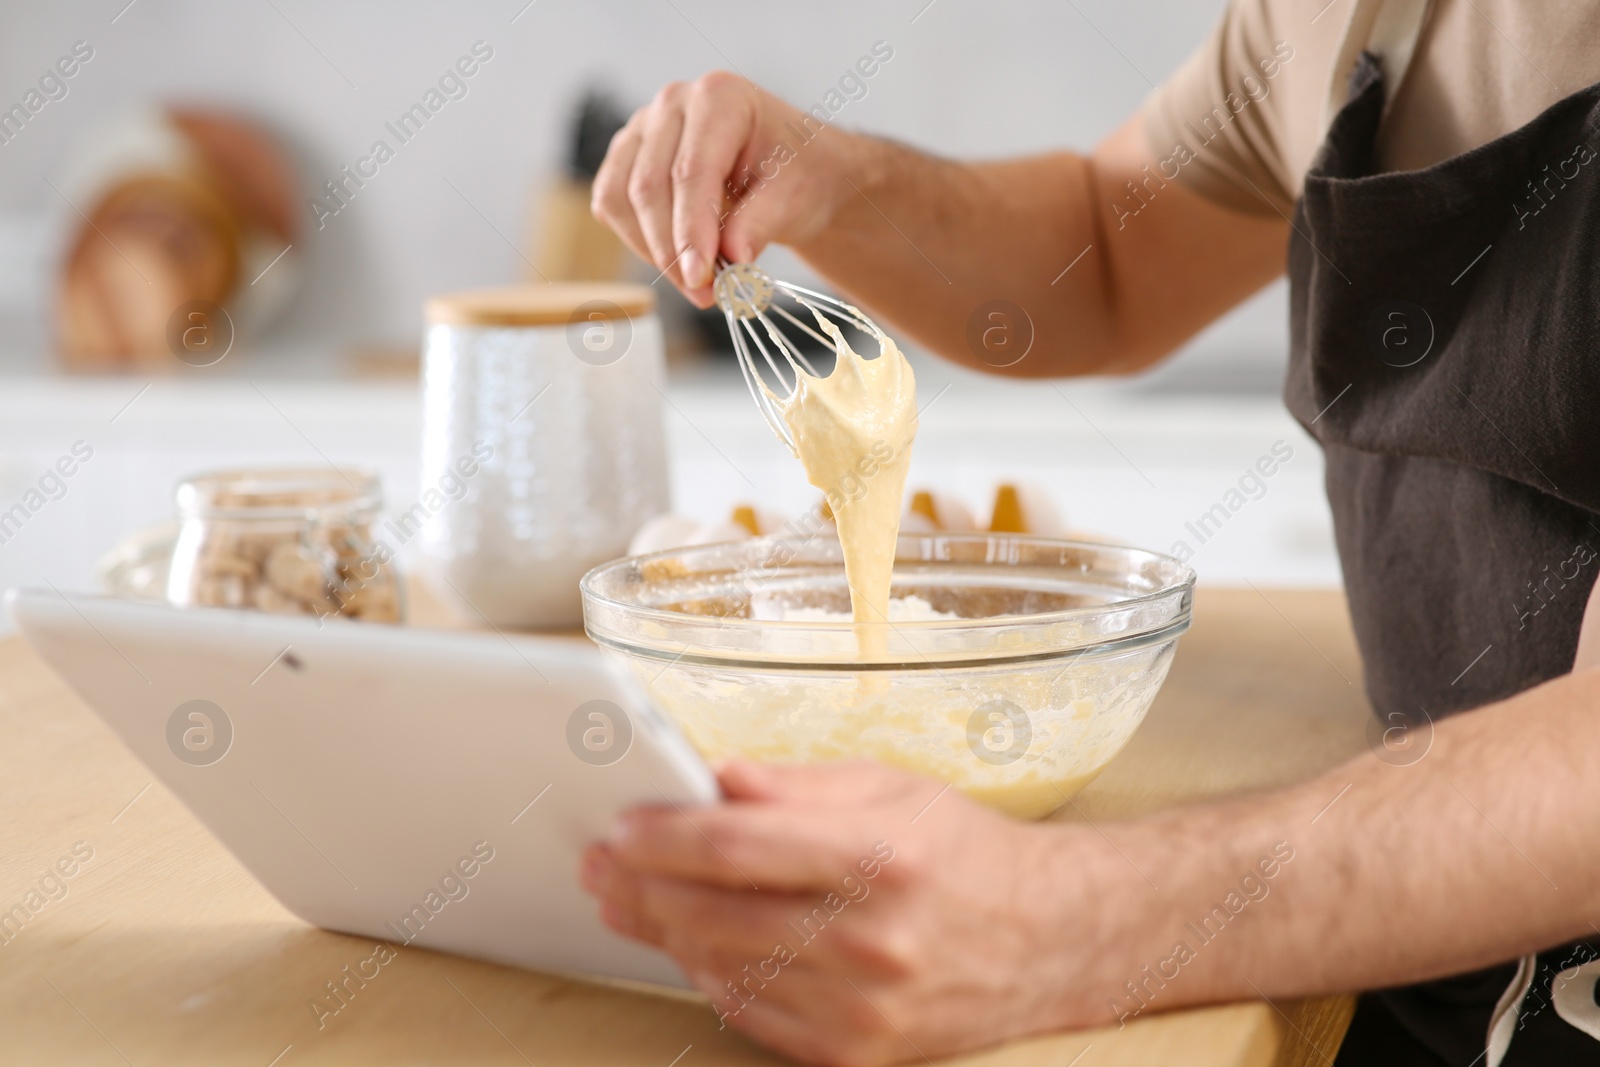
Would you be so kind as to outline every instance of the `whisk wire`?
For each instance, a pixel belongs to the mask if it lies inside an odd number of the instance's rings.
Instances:
[[[762,340],[759,331],[754,327],[749,319],[738,319],[739,324],[754,342],[758,350],[771,370],[778,383],[786,393],[791,393],[798,388],[798,376],[802,369],[795,365],[789,354],[774,336],[774,342],[781,354],[785,356],[789,365],[789,380],[785,380],[784,373]]]
[[[783,308],[773,304],[771,309],[811,337],[831,350],[836,350],[835,343]],[[806,300],[797,301],[817,313],[816,309]],[[817,373],[801,355],[801,360],[806,363],[807,368],[813,375]]]
[[[727,318],[741,372],[748,390],[773,433],[792,451],[796,448],[793,436],[782,416],[781,401],[791,395],[798,387],[798,379],[792,382],[785,381],[771,356],[763,347],[760,351],[772,369],[782,396],[777,395],[762,379],[744,335],[746,331],[759,345],[759,336],[751,323],[729,314]]]
[[[794,341],[780,330],[766,312],[772,312],[837,355],[840,344],[776,302],[780,293],[809,311],[821,323],[835,320],[872,336],[882,336],[877,327],[859,310],[831,296],[774,279],[750,264],[734,264],[719,256],[719,270],[713,286],[718,304],[722,307],[745,384],[775,435],[793,451],[795,443],[783,417],[781,404],[799,389],[802,375],[823,377]],[[755,356],[758,352],[778,385],[777,391],[768,388]],[[751,320],[760,321],[760,329]]]
[[[816,309],[810,302],[815,301],[826,305],[834,314],[847,319],[851,325],[866,333],[875,335],[878,331],[876,327],[859,309],[836,298],[804,287],[787,283],[778,283],[798,301]]]
[[[769,320],[763,315],[761,320],[769,336],[784,354],[797,374],[803,372],[815,377],[822,377],[815,367],[795,343],[784,334]],[[799,322],[780,306],[772,303],[768,310],[775,311],[792,321]],[[837,354],[832,342],[820,337],[813,330],[806,331]]]

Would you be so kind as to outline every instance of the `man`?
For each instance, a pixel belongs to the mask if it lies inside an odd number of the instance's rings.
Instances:
[[[1600,7],[1493,0],[1235,0],[1207,45],[1094,152],[969,165],[831,128],[799,147],[770,179],[754,173],[806,118],[778,99],[726,73],[666,88],[618,134],[596,182],[594,210],[699,305],[708,305],[715,257],[752,260],[768,242],[785,242],[852,299],[934,352],[984,370],[964,342],[970,313],[998,297],[1026,308],[1036,331],[1032,355],[1005,372],[1034,377],[1138,371],[1284,271],[1286,244],[1293,301],[1287,404],[1324,447],[1341,558],[1374,711],[1387,723],[1438,722],[1427,758],[1402,770],[1366,756],[1301,787],[1130,822],[1101,835],[1079,825],[1018,825],[951,794],[911,824],[935,789],[921,779],[876,767],[726,767],[726,803],[695,812],[636,810],[588,857],[584,876],[612,927],[672,952],[733,1027],[805,1061],[877,1063],[945,1054],[1030,1032],[1115,1023],[1126,978],[1171,955],[1185,923],[1243,875],[1293,854],[1270,907],[1254,910],[1221,948],[1191,954],[1160,1005],[1365,990],[1341,1064],[1600,1063],[1600,1012],[1594,997],[1600,927],[1600,602],[1590,596],[1600,564],[1600,300],[1596,296],[1600,161]],[[883,839],[893,848],[866,897],[760,988],[744,983],[747,965],[770,957],[780,927],[831,890]],[[718,229],[729,182],[739,206]],[[1299,832],[1339,791],[1310,836]],[[1163,871],[1156,891],[1137,871]]]

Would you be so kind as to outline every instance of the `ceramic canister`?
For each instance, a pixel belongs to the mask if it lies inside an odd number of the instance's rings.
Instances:
[[[577,628],[583,619],[577,580],[593,565],[624,555],[631,535],[646,519],[671,509],[662,417],[663,338],[651,288],[610,283],[550,283],[449,294],[428,300],[423,376],[424,412],[421,492],[416,507],[395,516],[396,527],[420,538],[419,568],[434,592],[469,621],[528,628]]]

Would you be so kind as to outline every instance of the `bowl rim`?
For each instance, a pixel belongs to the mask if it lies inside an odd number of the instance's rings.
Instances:
[[[772,620],[696,614],[634,604],[597,591],[598,583],[622,567],[634,567],[716,549],[740,548],[770,552],[792,545],[798,551],[815,545],[817,538],[764,537],[681,547],[614,559],[591,568],[578,582],[583,600],[586,633],[599,644],[621,651],[684,662],[713,664],[734,661],[749,667],[768,660],[773,667],[858,670],[904,669],[934,663],[942,667],[990,665],[1077,655],[1113,653],[1178,636],[1190,626],[1196,573],[1188,564],[1170,555],[1143,548],[1103,542],[1007,533],[900,533],[899,542],[991,543],[1002,540],[1052,548],[1087,550],[1173,566],[1177,576],[1159,589],[1105,604],[985,618],[900,621],[882,620],[858,624],[851,620]],[[1176,615],[1139,629],[1046,651],[994,656],[911,661],[836,659],[811,655],[792,659],[701,647],[706,656],[692,654],[687,648],[672,656],[648,643],[628,641],[594,628],[590,604],[637,619],[669,625],[717,626],[738,633],[854,633],[859,625],[927,635],[967,631],[995,631],[1052,626],[1152,604],[1178,597]]]
[[[1191,618],[1187,611],[1159,627],[1100,642],[1066,646],[1046,651],[959,658],[943,658],[919,653],[919,658],[871,660],[823,658],[813,654],[785,658],[777,654],[743,655],[710,651],[702,655],[686,651],[675,653],[649,645],[629,643],[586,629],[588,637],[603,648],[672,666],[736,667],[765,672],[843,672],[847,673],[964,670],[1009,667],[1031,663],[1059,663],[1064,660],[1099,659],[1173,641],[1190,628]]]

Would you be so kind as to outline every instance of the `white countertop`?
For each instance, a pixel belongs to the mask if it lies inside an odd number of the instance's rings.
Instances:
[[[1167,552],[1186,542],[1203,583],[1325,587],[1340,583],[1318,449],[1270,394],[1256,393],[1193,395],[1127,381],[1007,382],[920,360],[917,371],[923,412],[910,483],[955,494],[984,516],[999,481],[1030,483],[1048,493],[1071,527]],[[78,441],[94,455],[0,547],[0,586],[52,583],[65,588],[93,588],[93,562],[128,531],[169,516],[174,482],[197,469],[245,463],[337,462],[371,467],[382,474],[390,503],[407,507],[417,491],[420,397],[415,381],[307,379],[239,373],[140,378],[13,377],[0,379],[0,513],[15,504]],[[764,427],[732,367],[716,367],[670,381],[666,414],[676,511],[713,518],[740,502],[795,514],[817,499],[798,467]],[[1269,478],[1239,480],[1279,442],[1293,453]]]

